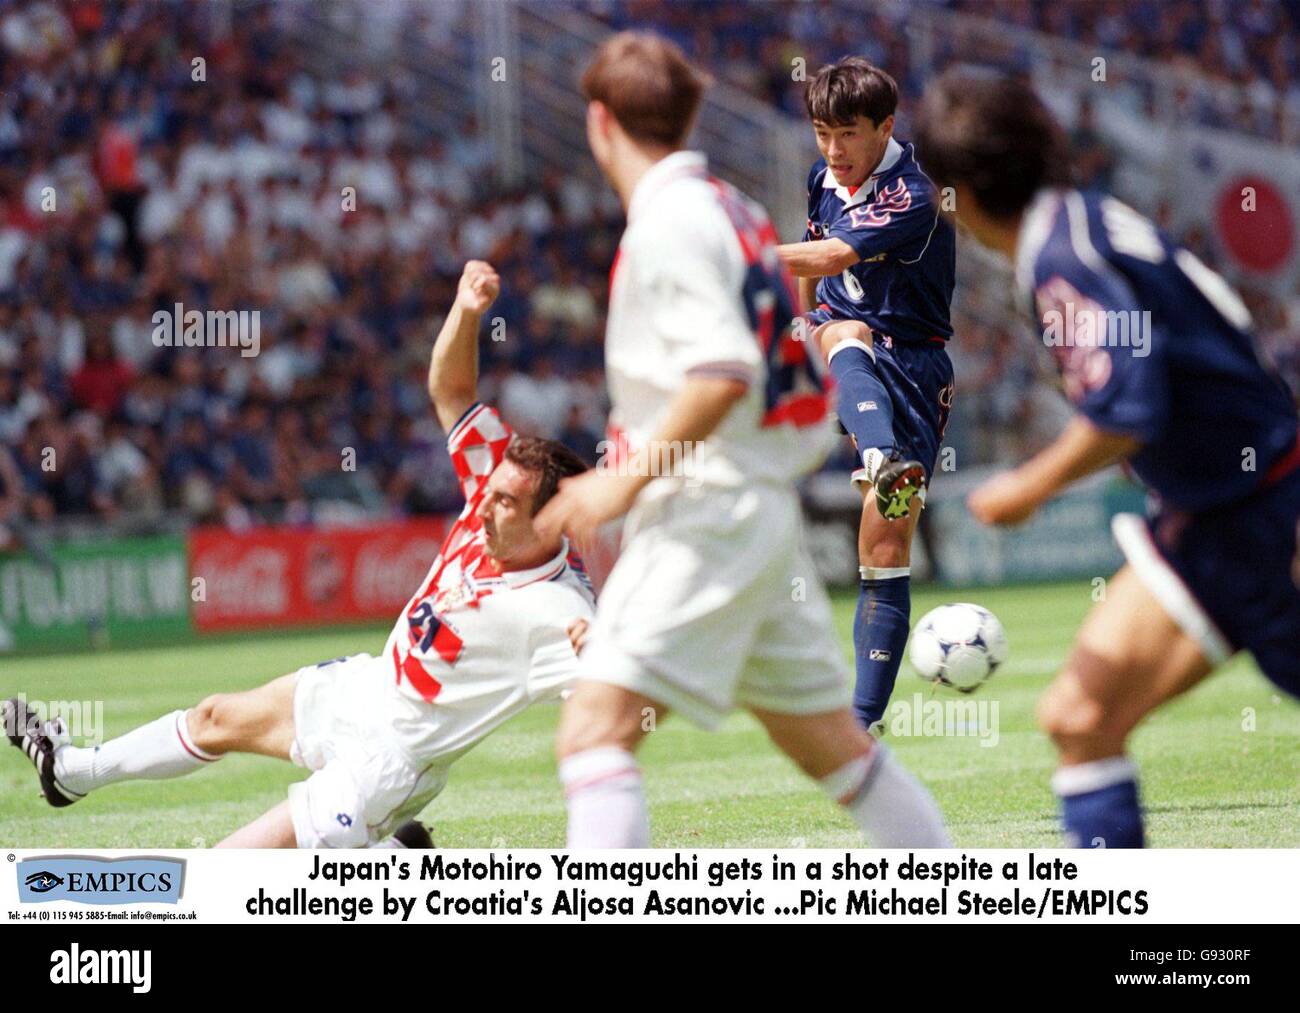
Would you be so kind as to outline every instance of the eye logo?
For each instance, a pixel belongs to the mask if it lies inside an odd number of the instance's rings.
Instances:
[[[25,885],[34,893],[46,893],[64,884],[63,878],[51,873],[43,871],[39,871],[26,876]]]

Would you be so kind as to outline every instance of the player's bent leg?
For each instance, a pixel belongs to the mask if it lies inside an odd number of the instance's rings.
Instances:
[[[817,327],[812,334],[821,352],[823,360],[829,364],[832,354],[837,351],[842,344],[855,345],[859,346],[870,355],[874,355],[874,341],[870,328],[860,321],[848,320],[830,320]]]
[[[880,516],[867,495],[864,500],[859,529],[858,546],[860,566],[881,569],[904,567],[910,566],[910,549],[920,516],[920,510],[915,511],[903,522],[891,522]]]
[[[876,741],[853,721],[849,711],[842,709],[809,715],[780,713],[757,707],[749,707],[750,711],[764,727],[774,745],[796,763],[806,775],[820,781],[858,758],[868,756],[877,746]]]
[[[40,775],[43,794],[52,805],[64,806],[83,797],[91,791],[120,781],[168,779],[188,774],[218,760],[224,753],[237,750],[288,758],[293,735],[293,676],[285,676],[251,692],[211,696],[189,711],[177,710],[97,746],[75,747],[59,722],[47,722],[30,739],[28,752]]]
[[[293,848],[298,845],[289,801],[284,801],[248,824],[228,836],[217,844],[217,848]]]
[[[869,460],[877,462],[889,456],[895,445],[893,425],[893,402],[877,368],[876,354],[870,329],[860,321],[834,320],[818,326],[813,336],[836,383],[836,410],[841,423],[853,440],[856,449],[864,464]],[[870,467],[873,481],[875,467]]]
[[[666,708],[647,697],[622,687],[580,679],[563,707],[556,747],[568,815],[567,847],[574,848],[617,848],[648,847],[650,842],[648,815],[641,772],[633,754],[648,729],[666,715]]]
[[[228,752],[242,752],[288,759],[294,736],[293,701],[297,675],[288,674],[250,691],[218,694],[207,697],[187,713],[187,728],[195,745],[207,754],[218,756]]]
[[[920,514],[919,509],[903,522],[885,521],[869,496],[865,501],[859,531],[860,593],[854,619],[855,677],[853,712],[863,728],[883,728],[882,721],[895,684],[910,630],[910,546]]]
[[[894,758],[891,752],[862,729],[847,708],[819,714],[797,715],[750,708],[764,726],[774,743],[850,813],[868,839],[879,847],[940,848],[952,846],[938,806],[923,785]]]
[[[611,746],[634,752],[649,729],[667,714],[667,708],[644,695],[623,687],[580,678],[563,706],[557,737],[557,755],[560,760],[587,749]]]
[[[1136,769],[1124,751],[1129,732],[1151,711],[1200,682],[1213,668],[1198,642],[1180,628],[1128,565],[1109,582],[1105,598],[1085,619],[1066,664],[1038,703],[1038,721],[1057,747],[1061,763],[1052,785],[1061,802],[1062,820],[1068,842],[1076,846],[1142,847],[1144,838]]]

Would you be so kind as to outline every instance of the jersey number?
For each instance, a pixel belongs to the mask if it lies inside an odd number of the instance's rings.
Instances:
[[[843,283],[849,297],[855,302],[861,302],[864,297],[864,291],[859,281],[853,274],[851,268],[843,270],[842,277]]]
[[[409,613],[410,636],[412,645],[418,644],[420,651],[426,653],[434,649],[441,659],[449,665],[454,664],[459,657],[463,646],[463,641],[452,629],[443,622],[428,601],[421,603]]]

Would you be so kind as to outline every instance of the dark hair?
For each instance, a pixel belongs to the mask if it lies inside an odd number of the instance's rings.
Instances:
[[[849,56],[819,69],[805,91],[805,103],[810,119],[834,126],[849,126],[862,116],[869,118],[876,127],[896,111],[898,100],[898,86],[891,76],[862,57]]]
[[[1065,185],[1069,179],[1064,133],[1030,85],[1010,77],[952,69],[928,86],[920,104],[914,136],[919,161],[936,186],[957,188],[959,202],[967,194],[988,214],[998,219],[1013,219],[1023,212],[1040,188]]]
[[[531,513],[535,515],[555,494],[561,480],[586,471],[589,467],[577,454],[559,442],[535,437],[516,436],[508,445],[503,457],[523,470],[538,476],[538,483],[533,500]]]
[[[625,31],[613,36],[600,45],[581,77],[581,88],[588,101],[598,101],[608,107],[620,126],[634,139],[678,147],[684,144],[691,128],[705,88],[712,82],[709,76],[692,65],[676,44],[654,33]]]

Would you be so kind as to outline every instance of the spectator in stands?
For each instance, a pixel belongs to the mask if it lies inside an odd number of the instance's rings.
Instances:
[[[554,165],[509,191],[494,181],[495,143],[473,115],[432,131],[422,109],[407,107],[400,74],[376,73],[359,60],[333,76],[309,65],[285,26],[309,15],[302,4],[255,6],[230,19],[224,5],[82,3],[9,5],[0,12],[0,441],[18,478],[1,478],[0,509],[43,524],[75,513],[157,515],[164,505],[200,519],[239,526],[304,517],[321,501],[345,499],[360,509],[396,514],[457,508],[456,485],[421,388],[420,365],[465,258],[484,255],[501,264],[506,283],[488,326],[504,325],[500,341],[483,341],[483,387],[521,431],[559,436],[590,460],[606,421],[600,344],[607,279],[622,222],[610,189]],[[939,0],[948,9],[1160,59],[1198,60],[1217,79],[1247,82],[1251,118],[1265,111],[1268,130],[1300,129],[1300,73],[1295,4],[999,3]],[[656,24],[702,55],[722,78],[770,103],[800,111],[803,85],[792,72],[797,57],[808,70],[855,49],[890,67],[908,97],[929,67],[913,61],[896,9],[852,2],[773,2],[740,6],[699,1],[601,0],[588,10],[617,24]],[[1003,399],[1035,413],[1026,377],[1009,355],[1001,291],[978,293],[955,345],[958,368],[972,385],[1002,386]],[[261,354],[246,359],[236,349],[162,349],[153,344],[153,314],[183,310],[258,310]],[[1102,183],[1114,167],[1085,106],[1076,133],[1084,176]],[[444,39],[472,5],[409,5],[402,10],[433,38]],[[1186,92],[1189,113],[1230,123],[1239,112],[1204,87]],[[1277,326],[1271,343],[1280,364],[1297,361],[1295,327]],[[1010,42],[989,57],[1024,68],[1026,52]],[[1018,416],[981,419],[982,426],[1033,430]],[[70,467],[55,477],[40,467],[47,447]],[[1187,240],[1207,261],[1213,252],[1203,231]],[[1141,89],[1114,76],[1109,84],[1147,102]],[[206,81],[191,78],[192,59],[206,59]],[[345,447],[356,449],[356,472],[342,468]],[[953,47],[936,38],[936,60]]]
[[[594,466],[597,462],[597,446],[602,438],[600,434],[591,429],[586,425],[582,408],[576,403],[570,406],[564,427],[558,434],[557,439],[587,463]]]
[[[99,330],[87,341],[85,360],[72,376],[70,386],[73,399],[76,405],[107,418],[119,409],[131,385],[132,373],[131,368],[118,359],[110,338],[106,332]]]
[[[1085,94],[1078,107],[1075,124],[1070,136],[1073,153],[1073,166],[1077,185],[1085,189],[1101,189],[1112,192],[1115,155],[1096,128],[1094,108],[1091,96]]]
[[[0,553],[17,548],[20,543],[19,529],[24,520],[26,495],[23,478],[11,453],[4,445],[0,443]]]

